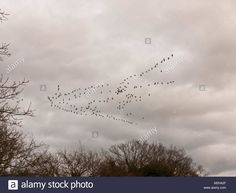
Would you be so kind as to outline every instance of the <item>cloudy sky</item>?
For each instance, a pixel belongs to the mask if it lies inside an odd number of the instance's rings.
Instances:
[[[213,175],[236,175],[236,132],[235,128],[236,104],[236,68],[234,56],[236,49],[236,2],[232,0],[164,0],[135,1],[107,0],[33,0],[1,0],[0,8],[10,14],[7,21],[0,25],[0,41],[10,43],[11,56],[0,63],[0,72],[14,80],[22,80],[25,76],[30,82],[24,92],[25,105],[32,101],[32,107],[35,111],[35,117],[24,119],[24,131],[35,137],[39,141],[49,144],[52,149],[73,148],[80,143],[92,149],[105,148],[112,144],[124,142],[141,137],[154,128],[158,129],[158,134],[152,135],[148,141],[158,141],[167,146],[172,144],[184,148],[187,152],[197,163],[201,164]],[[143,100],[139,103],[128,104],[127,111],[118,111],[113,103],[98,106],[107,114],[130,120],[136,124],[129,124],[118,121],[90,116],[81,116],[51,107],[47,96],[52,96],[57,90],[57,85],[60,85],[60,92],[67,93],[79,88],[85,88],[89,86],[109,83],[113,92],[122,80],[134,74],[139,74],[172,54],[174,55],[169,62],[161,65],[155,70],[129,84],[144,85],[158,81],[176,81],[171,85],[143,87],[138,94]],[[76,106],[92,97],[98,99],[100,90],[96,89],[92,94],[82,99],[69,101]],[[14,66],[14,69],[7,73],[8,66]],[[135,92],[130,87],[126,94]],[[132,116],[126,117],[126,112],[132,112]],[[116,101],[123,100],[121,95]]]

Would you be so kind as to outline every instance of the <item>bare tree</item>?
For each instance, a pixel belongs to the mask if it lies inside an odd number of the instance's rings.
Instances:
[[[0,77],[0,175],[20,175],[25,173],[25,171],[28,171],[32,160],[36,159],[40,151],[38,150],[43,146],[40,144],[36,144],[33,139],[29,139],[20,131],[16,130],[16,127],[22,127],[21,123],[22,117],[27,116],[33,116],[32,110],[30,110],[30,104],[25,110],[22,106],[23,98],[20,97],[24,87],[28,82],[27,80],[23,80],[18,82],[11,82],[1,74]],[[9,44],[3,44],[0,47],[0,55],[10,56],[8,49]],[[0,20],[1,22],[6,20],[8,14],[0,10]]]
[[[52,176],[56,177],[57,176],[61,176],[60,172],[60,167],[59,158],[57,154],[50,153],[47,148],[43,149],[42,147],[44,146],[40,146],[41,150],[40,152],[38,148],[37,151],[37,153],[33,156],[29,157],[32,159],[28,161],[28,166],[23,172],[22,170],[22,175],[27,176]]]
[[[29,109],[24,110],[20,107],[20,103],[24,100],[21,98],[20,100],[19,96],[22,92],[23,91],[22,87],[24,87],[28,82],[28,81],[24,79],[24,80],[18,82],[14,81],[15,82],[10,83],[8,78],[4,78],[4,77],[1,73],[0,78],[0,124],[3,124],[8,127],[9,126],[21,126],[20,121],[21,120],[17,117],[28,115],[26,116],[32,116],[32,112],[30,109],[30,104],[28,108]],[[0,47],[0,56],[5,55],[9,56],[10,54],[8,50],[8,48],[9,44],[2,44]],[[4,21],[7,20],[7,14],[0,9],[0,21]]]
[[[20,96],[23,90],[23,87],[29,82],[25,80],[17,82],[9,82],[9,79],[4,79],[1,74],[0,83],[0,175],[22,175],[30,166],[31,161],[37,158],[39,152],[39,148],[43,146],[39,144],[36,144],[33,139],[28,139],[22,132],[15,129],[22,126],[21,123],[22,117],[27,116],[33,116],[32,110],[30,110],[30,104],[27,109],[22,108],[22,104],[23,100]]]
[[[188,157],[183,149],[178,149],[175,147],[166,148],[161,144],[148,144],[147,142],[131,141],[131,142],[123,144],[113,146],[106,152],[104,161],[100,164],[99,173],[102,176],[200,176],[206,174],[202,167],[202,166],[195,164],[190,157]]]
[[[20,94],[22,93],[23,89],[23,88],[29,81],[24,80],[17,82],[9,83],[9,79],[8,78],[4,79],[2,74],[0,77],[0,123],[1,123],[8,127],[19,126],[21,126],[21,117],[24,116],[33,116],[33,112],[30,108],[31,104],[25,109],[24,110],[21,106],[22,101],[23,103],[23,98],[20,98]]]
[[[22,132],[18,131],[15,129],[8,127],[5,125],[1,125],[0,128],[0,176],[15,175],[13,176],[20,175],[24,175],[26,170],[27,172],[31,166],[32,160],[37,159],[41,154],[41,152],[39,156],[40,149],[44,147],[40,144],[36,144],[34,140],[32,139],[28,140]]]
[[[8,48],[10,44],[2,43],[2,45],[0,47],[0,55],[10,56],[12,54],[9,53],[9,49]]]
[[[0,77],[0,175],[23,175],[29,173],[29,169],[34,161],[40,157],[40,150],[43,146],[40,144],[36,144],[33,139],[29,139],[20,131],[15,128],[22,126],[21,122],[23,117],[28,116],[33,116],[33,112],[30,108],[30,104],[25,110],[22,106],[23,98],[19,97],[23,91],[23,87],[29,82],[24,80],[17,82],[10,82],[8,78],[4,79],[3,74]]]
[[[0,175],[36,175],[34,163],[40,163],[43,167],[42,160],[45,160],[46,152],[47,148],[41,144],[36,144],[34,140],[30,139],[21,132],[16,128],[22,126],[21,122],[23,117],[28,116],[33,116],[33,112],[30,108],[30,104],[24,110],[22,102],[25,101],[20,96],[23,91],[23,87],[29,82],[24,80],[17,82],[10,82],[8,78],[4,79],[1,75],[0,82]],[[49,161],[51,157],[49,155],[46,160]],[[48,175],[53,173],[51,172],[47,172]],[[43,168],[41,168],[41,173],[43,173]],[[52,169],[49,166],[48,169]],[[36,170],[39,171],[39,168]]]
[[[86,151],[82,148],[84,147],[79,147],[79,149],[75,151],[72,152],[62,151],[58,153],[59,157],[60,169],[61,172],[60,172],[62,176],[90,176],[95,174],[96,173],[95,170],[97,169],[99,161],[100,158],[99,158],[98,154],[90,151]]]

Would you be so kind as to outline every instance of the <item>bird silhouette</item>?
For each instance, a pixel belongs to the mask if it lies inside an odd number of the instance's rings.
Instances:
[[[164,81],[159,82],[155,81],[144,84],[144,77],[151,73],[157,72],[158,66],[158,61],[154,66],[147,68],[143,71],[137,74],[133,74],[128,76],[121,81],[117,84],[112,84],[110,83],[93,85],[83,88],[79,87],[69,92],[62,92],[62,89],[60,85],[57,85],[57,91],[54,96],[48,97],[51,107],[53,107],[66,112],[75,114],[77,116],[91,116],[98,117],[104,119],[109,119],[123,122],[129,124],[133,124],[136,122],[125,119],[126,118],[117,117],[112,114],[108,114],[102,110],[104,105],[108,105],[120,111],[123,111],[133,103],[141,102],[145,102],[145,98],[138,96],[134,93],[141,91],[145,91],[149,86],[152,89],[151,85],[161,86],[162,85],[170,85],[176,83],[173,80],[164,82]],[[142,82],[143,84],[138,85],[133,83],[134,78],[135,79]],[[127,112],[126,116],[131,117],[135,114],[132,112]],[[81,102],[80,98],[86,97],[87,103]],[[167,57],[167,60],[173,59],[173,53],[172,55]],[[160,63],[167,61],[163,58]],[[159,72],[164,72],[160,68]],[[98,98],[98,92],[101,95]],[[148,93],[148,96],[151,96],[151,93]],[[115,85],[121,85],[116,87]],[[141,118],[144,119],[144,117]]]

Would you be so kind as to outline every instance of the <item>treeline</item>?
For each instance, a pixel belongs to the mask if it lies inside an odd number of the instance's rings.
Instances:
[[[35,143],[33,139],[27,143],[22,132],[4,127],[1,127],[0,132],[0,175],[3,176],[198,176],[205,175],[203,168],[193,163],[192,159],[185,154],[184,150],[175,148],[176,147],[167,148],[160,144],[148,144],[147,142],[131,141],[132,142],[111,146],[109,149],[98,152],[87,151],[81,147],[74,151],[59,151],[55,153],[50,152],[45,145],[40,145]]]

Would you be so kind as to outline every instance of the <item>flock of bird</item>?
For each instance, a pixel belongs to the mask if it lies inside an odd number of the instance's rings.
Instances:
[[[163,70],[159,68],[159,64],[164,63],[174,57],[172,53],[170,57],[164,58],[158,63],[142,72],[135,74],[133,74],[125,78],[117,84],[105,83],[107,84],[102,83],[97,85],[93,85],[85,88],[78,88],[73,90],[69,92],[62,92],[59,84],[56,93],[52,96],[47,96],[52,108],[53,107],[66,112],[81,116],[92,116],[109,119],[126,123],[131,124],[138,124],[129,119],[137,114],[129,111],[127,107],[133,104],[139,103],[144,101],[145,97],[150,97],[151,93],[148,88],[157,87],[166,85],[169,86],[175,83],[175,80],[167,81],[156,81],[145,83],[144,78],[147,75],[152,72],[158,72],[162,74]],[[119,112],[113,113],[106,112],[109,110],[103,109],[106,103],[109,108]],[[145,119],[145,117],[141,115],[140,119]],[[145,94],[140,94],[140,92],[144,92]],[[139,83],[136,83],[138,79]]]

